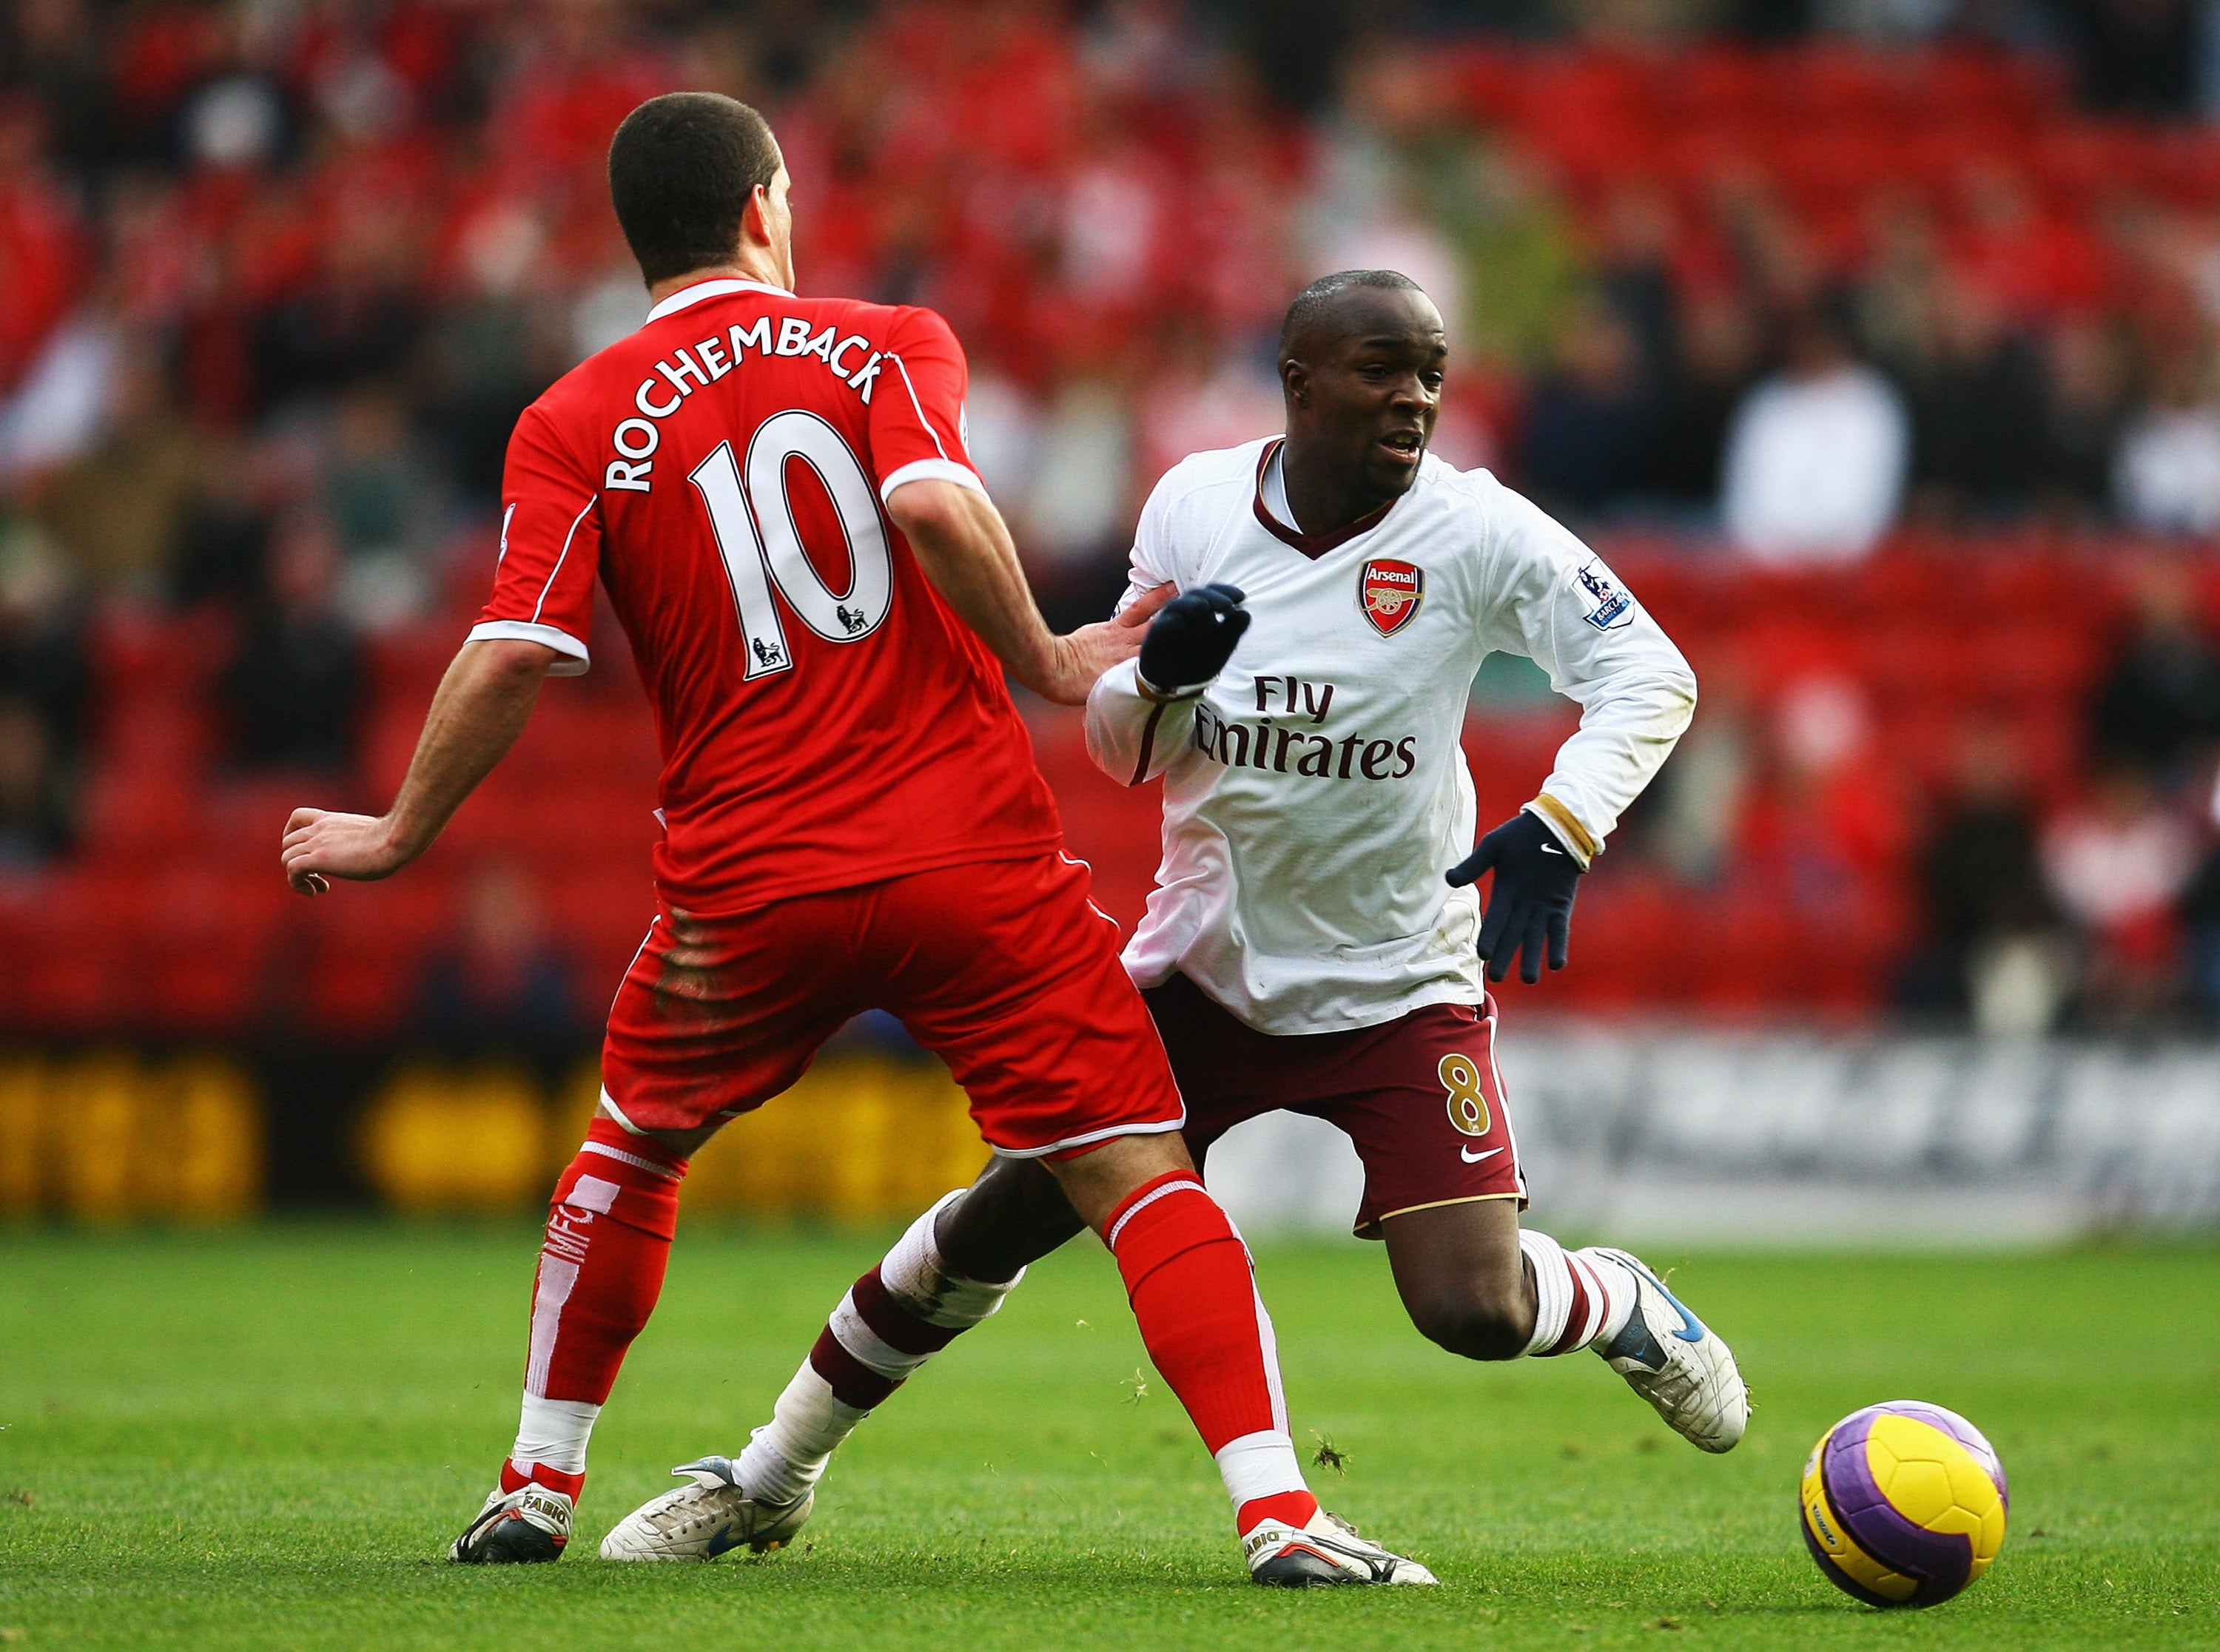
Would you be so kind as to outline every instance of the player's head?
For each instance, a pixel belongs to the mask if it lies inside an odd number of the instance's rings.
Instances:
[[[1320,277],[1298,294],[1285,315],[1278,352],[1291,451],[1306,464],[1340,471],[1342,486],[1369,500],[1386,501],[1410,489],[1436,422],[1447,353],[1443,319],[1427,296],[1408,277],[1390,271],[1347,271]]]
[[[633,109],[616,130],[608,155],[609,187],[614,211],[648,286],[695,271],[740,265],[792,288],[791,218],[787,200],[788,177],[780,151],[765,119],[753,108],[722,95],[685,91],[655,97]]]

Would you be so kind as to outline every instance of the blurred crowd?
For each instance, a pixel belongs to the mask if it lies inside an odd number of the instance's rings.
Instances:
[[[2084,0],[2054,9],[1940,1],[1419,7],[1425,36],[1370,37],[1361,7],[1126,1],[16,0],[0,14],[0,867],[65,863],[99,753],[97,629],[118,612],[193,615],[217,665],[188,673],[218,730],[217,771],[359,775],[379,640],[452,633],[485,584],[503,444],[515,415],[555,375],[639,323],[646,302],[608,208],[601,170],[608,133],[641,97],[678,86],[729,90],[770,114],[794,173],[801,284],[940,309],[971,352],[970,442],[1055,621],[1096,617],[1122,583],[1123,536],[1152,479],[1182,454],[1277,428],[1271,344],[1286,296],[1313,274],[1356,265],[1402,268],[1442,303],[1456,357],[1437,449],[1456,464],[1492,465],[1586,533],[1778,567],[1855,564],[1899,534],[2034,535],[2053,547],[2137,538],[2162,571],[2220,533],[2220,148],[2201,123],[2200,9],[2175,0]],[[2082,711],[2092,780],[2067,805],[2019,785],[2010,751],[1978,740],[1901,858],[1934,914],[1899,997],[2001,1025],[2220,1004],[2220,877],[2207,856],[2220,681],[2203,587],[2160,570],[2136,585],[2133,618]],[[530,898],[496,878],[470,920],[485,945],[510,944],[517,1015],[544,1016],[559,994],[522,935]],[[1816,151],[1804,117],[1831,97],[1840,117]],[[1828,739],[1826,708],[1772,709]]]
[[[2220,567],[2119,546],[2105,559],[1944,545],[1885,558],[1864,576],[1771,575],[1754,595],[1742,580],[1675,578],[1670,558],[1622,561],[1697,666],[1705,697],[1694,726],[1589,879],[1587,963],[1610,969],[1622,944],[1669,955],[1685,979],[1665,987],[1637,973],[1649,997],[1727,1007],[1889,1008],[1908,1020],[2003,1034],[2167,1028],[2220,1023]]]
[[[1977,1026],[1997,1031],[2041,1032],[2067,1019],[2087,1027],[2165,1025],[2186,1009],[2220,1019],[2220,852],[2212,827],[2220,815],[2220,657],[2196,589],[2179,566],[2156,562],[2138,571],[2122,638],[2086,701],[2086,771],[2068,800],[2047,813],[2038,809],[2009,741],[1971,731],[1957,776],[1918,851],[1918,872],[1930,920],[1929,950],[1899,982],[1899,1001],[1909,1010],[1961,1011]]]

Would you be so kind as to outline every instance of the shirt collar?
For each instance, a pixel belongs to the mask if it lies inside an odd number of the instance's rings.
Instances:
[[[652,322],[705,300],[739,291],[757,291],[787,298],[793,296],[785,290],[767,284],[743,278],[720,277],[696,283],[671,294],[653,306],[645,319]]]
[[[1253,498],[1253,511],[1257,521],[1275,537],[1313,560],[1377,527],[1399,501],[1392,499],[1356,521],[1331,532],[1315,534],[1302,533],[1279,520],[1265,502],[1263,493],[1264,477],[1274,458],[1281,452],[1285,438],[1277,438],[1267,443],[1259,458]]]

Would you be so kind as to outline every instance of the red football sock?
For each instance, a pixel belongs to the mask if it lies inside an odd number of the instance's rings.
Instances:
[[[564,1402],[574,1411],[605,1403],[628,1346],[647,1321],[659,1294],[677,1222],[678,1189],[688,1163],[653,1142],[628,1133],[612,1120],[596,1116],[581,1150],[557,1182],[535,1281],[525,1390],[528,1415],[536,1400]],[[575,1496],[583,1479],[583,1439],[578,1438],[577,1470],[513,1458],[503,1472],[504,1490],[528,1479]],[[578,1426],[590,1430],[591,1412],[583,1413]]]
[[[1269,1494],[1238,1502],[1236,1512],[1237,1530],[1244,1537],[1267,1518],[1299,1529],[1306,1528],[1320,1507],[1314,1495],[1305,1490]]]
[[[1110,1215],[1102,1235],[1118,1262],[1144,1339],[1156,1368],[1182,1401],[1224,1474],[1244,1533],[1266,1517],[1303,1526],[1318,1510],[1293,1456],[1269,1319],[1255,1287],[1249,1255],[1228,1219],[1191,1170],[1167,1173],[1133,1190]]]
[[[562,1493],[576,1500],[581,1493],[585,1476],[583,1473],[567,1474],[536,1462],[520,1467],[513,1458],[503,1463],[499,1474],[499,1489],[505,1495],[520,1490],[527,1484],[537,1484],[547,1489]]]

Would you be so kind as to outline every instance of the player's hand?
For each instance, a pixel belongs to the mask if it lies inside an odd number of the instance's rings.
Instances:
[[[1055,639],[1056,654],[1052,674],[1040,689],[1045,697],[1058,703],[1083,704],[1095,683],[1104,672],[1140,653],[1150,621],[1173,597],[1176,587],[1168,583],[1144,592],[1111,620],[1086,627]]]
[[[415,857],[396,838],[388,821],[382,818],[302,807],[292,812],[281,845],[281,860],[289,884],[297,892],[312,896],[327,891],[330,878],[374,882],[391,876]]]
[[[1198,586],[1169,601],[1152,620],[1139,652],[1138,671],[1145,687],[1161,695],[1171,695],[1209,683],[1222,670],[1253,617],[1242,605],[1245,594],[1231,584],[1213,583]]]
[[[1520,978],[1529,985],[1539,982],[1545,948],[1550,969],[1562,969],[1568,962],[1569,926],[1581,866],[1537,816],[1523,811],[1482,837],[1473,853],[1445,875],[1451,887],[1468,887],[1491,869],[1494,874],[1476,947],[1491,982],[1503,981],[1514,957],[1520,957]]]

